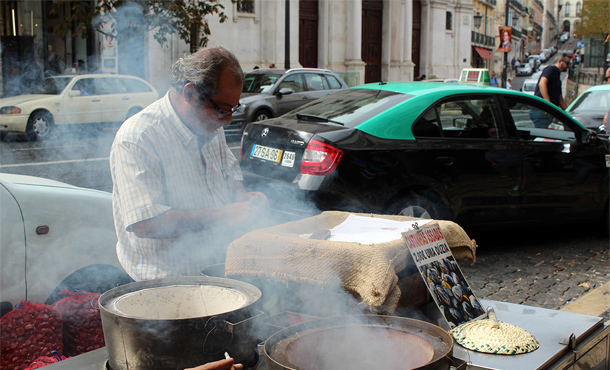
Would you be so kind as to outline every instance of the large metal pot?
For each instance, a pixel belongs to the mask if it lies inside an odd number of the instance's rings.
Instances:
[[[183,369],[223,358],[226,350],[241,363],[256,362],[256,340],[248,335],[250,319],[257,314],[256,305],[261,296],[261,291],[252,285],[232,279],[207,277],[172,277],[132,283],[117,287],[102,294],[99,300],[103,328],[108,354],[108,365],[113,370],[128,370]]]
[[[402,370],[413,369],[424,370],[439,369],[448,370],[450,366],[462,365],[452,357],[453,340],[449,333],[439,327],[422,321],[400,317],[368,315],[334,317],[311,321],[284,329],[270,336],[262,346],[263,351],[269,370],[292,370],[369,369]]]

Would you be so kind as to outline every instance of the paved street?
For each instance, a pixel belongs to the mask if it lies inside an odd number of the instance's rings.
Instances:
[[[479,246],[477,253],[477,262],[473,265],[462,263],[461,268],[479,298],[484,298],[552,309],[559,309],[610,281],[610,248],[608,238],[601,235],[596,225],[577,225],[572,228],[566,227],[553,227],[525,230],[516,230],[511,233],[489,233],[478,236],[470,233]],[[605,320],[610,319],[610,298],[606,295],[606,311],[604,315]]]

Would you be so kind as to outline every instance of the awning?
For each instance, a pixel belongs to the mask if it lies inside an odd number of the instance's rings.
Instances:
[[[484,59],[492,59],[492,57],[488,50],[483,48],[478,47],[474,47],[480,56]]]

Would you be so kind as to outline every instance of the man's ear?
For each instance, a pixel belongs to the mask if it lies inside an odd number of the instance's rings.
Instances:
[[[193,103],[197,98],[198,100],[199,93],[196,87],[193,83],[189,82],[188,83],[184,85],[182,93],[182,95],[186,102],[191,103]]]

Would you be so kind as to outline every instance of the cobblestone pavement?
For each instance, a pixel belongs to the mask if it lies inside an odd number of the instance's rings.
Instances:
[[[610,281],[610,243],[608,237],[604,237],[596,227],[586,226],[567,227],[551,227],[542,229],[516,230],[511,233],[504,231],[495,233],[489,232],[476,234],[469,232],[470,237],[475,239],[478,245],[476,263],[472,265],[463,261],[460,266],[477,297],[552,309],[559,309],[598,287]],[[603,316],[606,320],[610,320],[610,306]]]

